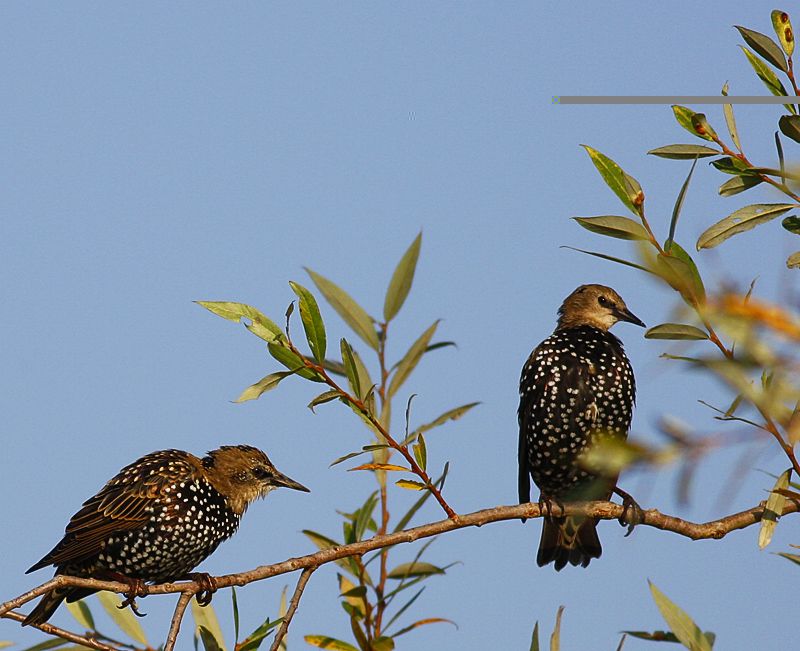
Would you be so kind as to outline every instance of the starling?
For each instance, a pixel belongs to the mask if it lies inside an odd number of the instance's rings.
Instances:
[[[554,333],[533,350],[522,371],[520,379],[518,481],[520,503],[530,502],[530,478],[541,491],[540,501],[544,504],[585,499],[608,500],[616,489],[616,477],[602,477],[592,474],[582,467],[581,456],[600,436],[627,437],[635,401],[635,382],[633,372],[620,340],[608,331],[618,321],[626,321],[644,327],[644,323],[629,310],[621,297],[610,287],[594,284],[580,286],[565,299],[559,310],[559,319]],[[568,563],[586,567],[592,558],[599,558],[602,550],[596,530],[597,520],[590,518],[545,516],[537,559],[539,567],[552,562],[558,571]]]
[[[28,573],[50,565],[56,566],[56,574],[123,581],[135,584],[168,582],[190,577],[192,570],[237,530],[240,520],[250,503],[280,486],[308,492],[307,488],[278,471],[263,451],[246,445],[220,447],[201,459],[187,452],[171,449],[151,453],[125,467],[72,517],[60,542],[43,558],[29,569]],[[97,591],[88,588],[64,587],[47,592],[22,625],[45,623],[64,599],[72,603]],[[132,603],[132,596],[125,602]]]

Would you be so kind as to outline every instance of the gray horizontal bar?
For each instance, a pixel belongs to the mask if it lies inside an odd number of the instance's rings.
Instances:
[[[676,96],[603,95],[561,95],[552,97],[552,104],[654,104],[713,104],[717,105],[726,104],[760,104],[765,105],[778,104],[800,104],[800,96],[721,96],[717,95],[709,96]]]

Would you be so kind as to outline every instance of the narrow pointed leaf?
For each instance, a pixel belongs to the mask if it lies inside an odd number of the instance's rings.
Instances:
[[[584,228],[592,232],[619,239],[630,240],[645,240],[649,238],[648,234],[641,224],[627,217],[610,216],[584,217],[573,217],[572,219]]]
[[[599,258],[607,260],[653,274],[654,272],[641,265],[629,261],[605,254],[597,252],[585,250],[567,245],[560,247],[576,251]]]
[[[790,232],[795,234],[800,235],[800,217],[794,216],[783,218],[782,223],[782,227],[786,230]]]
[[[426,490],[424,494],[416,501],[395,526],[394,532],[402,531],[407,526],[414,516],[430,497],[431,495],[430,491]],[[442,474],[433,484],[440,490],[443,486],[449,470],[449,463],[446,463]]]
[[[343,543],[341,543],[312,530],[303,529],[302,533],[307,536],[318,549],[323,550],[342,546]],[[347,559],[339,559],[333,562],[347,571],[351,569]]]
[[[800,565],[800,554],[795,554],[780,552],[778,555],[791,561],[796,564]]]
[[[206,646],[209,651],[213,648],[225,651],[224,638],[215,611],[211,605],[202,607],[198,604],[196,599],[192,599],[191,604],[191,609],[194,620],[199,632],[204,628],[216,643],[216,647]],[[201,633],[201,635],[205,645],[207,637],[203,637]]]
[[[737,150],[741,152],[742,150],[734,115],[732,104],[723,104],[723,111],[728,131]],[[728,95],[728,83],[726,82],[723,87],[721,93],[724,97]]]
[[[682,208],[686,193],[692,177],[698,159],[695,159],[683,184],[682,185],[673,208],[668,238],[664,248],[668,253],[674,241],[674,237],[679,216]]]
[[[695,113],[691,118],[692,125],[695,133],[706,140],[716,141],[718,138],[716,133],[709,123],[704,113]]]
[[[404,472],[408,472],[409,468],[393,464],[379,463],[369,463],[348,469],[348,471],[371,470],[397,471]]]
[[[338,398],[342,395],[338,390],[333,389],[324,392],[320,394],[310,401],[307,406],[313,412],[315,407],[321,404],[324,404]]]
[[[558,607],[554,629],[550,639],[550,651],[560,651],[560,633],[561,621],[563,613],[565,608],[563,605]]]
[[[532,638],[530,647],[530,651],[540,651],[539,632],[539,625],[538,620],[535,624],[532,635]]]
[[[632,183],[633,179],[626,174],[618,164],[606,155],[587,145],[581,145],[588,153],[592,162],[608,186],[618,197],[634,214],[638,214],[639,207],[643,201],[643,195],[640,196],[641,190],[637,183]],[[638,192],[635,191],[638,186]]]
[[[413,451],[416,462],[422,470],[426,470],[427,466],[427,452],[425,440],[423,435],[419,433],[416,444],[413,447]]]
[[[268,352],[279,362],[291,371],[304,378],[317,382],[323,381],[312,369],[306,367],[302,359],[295,354],[294,352],[283,345],[275,343],[268,343]]]
[[[777,479],[766,503],[760,526],[758,541],[759,548],[764,549],[771,541],[779,519],[782,514],[786,499],[786,497],[775,491],[787,489],[791,475],[792,469],[790,468],[783,472]]]
[[[315,647],[325,649],[332,651],[359,651],[356,647],[348,643],[328,636],[320,635],[307,635],[302,639],[307,643]]]
[[[716,135],[713,129],[710,127],[704,114],[696,112],[686,107],[679,105],[673,105],[672,109],[676,119],[681,126],[694,135],[709,141],[713,141]]]
[[[82,627],[89,631],[95,630],[95,625],[93,617],[89,608],[84,599],[73,603],[66,602],[66,606],[71,614]]]
[[[748,49],[742,46],[741,47],[749,62],[758,76],[773,95],[778,96],[787,96],[786,89],[771,68]],[[796,111],[794,106],[786,104],[785,106],[793,115]]]
[[[352,452],[342,456],[333,461],[328,467],[332,467],[352,458],[368,453],[370,451],[362,449],[361,451],[356,452]]]
[[[705,298],[705,292],[703,284],[696,266],[689,256],[677,243],[673,241],[669,255],[657,254],[657,261],[658,275],[663,279],[674,289],[679,292],[686,302],[692,305],[703,302]]]
[[[403,563],[398,565],[389,572],[387,576],[391,579],[402,579],[419,576],[426,576],[445,573],[444,569],[429,563],[423,562],[414,562],[412,563]]]
[[[341,353],[347,379],[352,392],[355,397],[360,399],[362,394],[360,382],[353,355],[353,351],[349,343],[343,337],[340,342]]]
[[[424,353],[439,324],[439,319],[426,329],[412,345],[398,364],[389,384],[388,391],[388,395],[390,398],[394,396],[418,364]]]
[[[426,490],[427,487],[421,482],[414,480],[404,479],[396,480],[395,484],[400,487],[405,489],[414,490]]]
[[[721,196],[726,197],[733,196],[745,191],[762,183],[763,181],[759,176],[737,176],[728,180],[719,187],[718,192]]]
[[[294,281],[290,281],[289,285],[299,298],[299,309],[307,340],[313,354],[318,363],[324,364],[326,348],[326,334],[324,324],[316,300],[309,290]]]
[[[765,60],[783,72],[788,72],[788,68],[785,56],[781,49],[771,38],[764,34],[737,25],[736,28],[740,33],[747,44]]]
[[[782,215],[796,207],[796,204],[779,204],[754,204],[740,208],[704,231],[698,239],[697,244],[697,250],[715,247],[735,234],[742,233]]]
[[[98,599],[104,609],[122,631],[130,638],[146,646],[149,646],[147,639],[141,625],[129,608],[121,609],[117,608],[120,602],[119,596],[110,592],[102,591],[97,594]]]
[[[246,304],[234,302],[204,301],[194,301],[199,305],[221,317],[234,322],[239,322],[243,320],[250,330],[267,341],[271,341],[274,337],[282,334],[281,329],[271,320],[262,313],[258,309]],[[259,327],[255,329],[249,326],[257,324]]]
[[[241,403],[259,398],[264,393],[277,387],[280,382],[286,377],[293,374],[291,371],[282,371],[269,374],[254,384],[245,389],[235,401],[237,403]]]
[[[648,582],[655,602],[664,619],[672,631],[682,644],[692,651],[713,651],[707,638],[687,613],[675,604],[651,582]]]
[[[422,234],[420,233],[416,237],[399,262],[390,281],[387,291],[384,304],[384,318],[386,322],[391,321],[400,310],[406,299],[412,285],[420,251]]]
[[[204,651],[223,651],[223,648],[213,634],[204,626],[201,625],[197,627],[197,633],[203,645]]]
[[[708,334],[700,329],[690,325],[671,323],[665,323],[652,327],[645,332],[645,338],[650,339],[685,340],[701,340],[708,339]]]
[[[237,648],[239,640],[240,626],[238,603],[235,586],[231,586],[232,610],[233,617],[234,621],[234,632],[235,636],[234,643],[235,641],[234,647]]]
[[[432,421],[416,428],[415,432],[419,433],[423,433],[440,426],[448,422],[457,420],[474,407],[480,404],[480,402],[472,402],[447,411]]]
[[[800,268],[800,252],[795,252],[787,258],[786,265],[789,268]]]
[[[376,351],[379,345],[378,336],[372,319],[364,309],[344,290],[328,279],[305,266],[305,270],[325,298],[334,309],[362,340]]]
[[[360,398],[365,400],[374,384],[367,368],[357,351],[351,348],[355,370],[361,389]],[[374,408],[369,410],[374,414]]]
[[[702,158],[721,155],[722,151],[701,145],[687,144],[673,144],[654,149],[647,152],[649,154],[664,158],[682,160],[691,160],[697,158]]]
[[[457,625],[452,620],[436,617],[431,617],[416,621],[409,625],[401,629],[392,636],[396,637],[404,634],[416,628],[426,625],[436,623],[446,623],[451,624],[457,628]]]
[[[779,128],[782,133],[796,142],[800,142],[800,116],[792,115],[785,115],[780,117],[779,122]]]
[[[788,13],[780,10],[773,10],[771,13],[772,24],[780,43],[784,53],[788,56],[792,56],[794,49],[794,41],[793,30]]]

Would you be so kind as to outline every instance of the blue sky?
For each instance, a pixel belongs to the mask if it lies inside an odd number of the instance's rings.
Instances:
[[[6,442],[1,477],[5,537],[0,565],[5,600],[48,578],[23,572],[57,542],[71,513],[121,467],[146,452],[175,446],[200,454],[223,443],[253,443],[266,449],[279,468],[313,490],[310,495],[281,491],[249,510],[239,534],[201,567],[208,572],[227,573],[313,551],[301,528],[339,535],[339,510],[352,510],[371,488],[370,479],[327,464],[367,441],[359,423],[342,406],[330,405],[313,414],[305,407],[317,388],[293,379],[253,404],[231,404],[242,389],[277,367],[254,337],[191,303],[198,299],[244,301],[278,319],[293,296],[287,281],[309,282],[301,267],[307,265],[343,285],[373,314],[380,313],[386,285],[398,257],[421,229],[424,240],[414,288],[395,325],[391,352],[396,357],[434,320],[441,317],[440,337],[459,344],[429,356],[398,398],[416,392],[415,417],[421,423],[460,403],[483,401],[469,416],[428,436],[430,463],[452,463],[446,494],[459,512],[515,502],[516,489],[516,417],[518,372],[531,349],[552,330],[560,300],[582,282],[610,283],[649,326],[669,320],[676,297],[630,270],[560,248],[564,244],[625,254],[628,246],[581,231],[569,218],[622,211],[578,144],[587,143],[611,156],[644,185],[652,224],[663,234],[688,165],[645,156],[647,149],[689,139],[666,106],[553,106],[550,98],[560,94],[716,94],[727,79],[733,95],[765,92],[742,55],[734,23],[768,32],[771,4],[658,6],[636,3],[579,3],[568,10],[553,3],[249,3],[232,7],[208,3],[7,3],[0,7],[2,218],[0,227],[3,363],[0,392]],[[755,527],[718,542],[696,542],[641,527],[629,539],[615,522],[599,525],[605,554],[587,570],[536,568],[539,522],[503,523],[441,537],[427,554],[431,563],[461,562],[428,586],[409,617],[450,617],[460,628],[430,626],[405,637],[406,648],[526,648],[536,619],[549,632],[558,606],[564,604],[564,649],[615,649],[621,630],[665,628],[646,587],[648,578],[692,614],[704,629],[717,631],[720,649],[778,648],[797,632],[789,617],[773,616],[795,593],[796,578],[788,562],[757,548]],[[757,469],[780,473],[787,463],[768,451],[732,475],[743,448],[719,453],[701,465],[687,506],[676,504],[673,470],[622,479],[641,504],[698,521],[754,506],[773,481]],[[724,401],[720,388],[658,356],[669,347],[622,323],[615,331],[625,342],[641,387],[632,436],[656,443],[659,417],[675,413],[703,434],[721,431],[697,399]],[[760,295],[775,298],[795,281],[782,262],[793,249],[776,223],[697,257],[708,282],[759,279]],[[763,190],[725,200],[716,195],[720,174],[700,162],[677,235],[687,250],[706,226],[748,202],[780,200]],[[336,573],[331,566],[315,573],[290,631],[290,647],[303,649],[302,634],[325,633],[349,639],[349,625],[336,601]],[[740,107],[736,112],[746,151],[755,159],[774,166],[771,144],[778,107]],[[245,629],[276,612],[280,589],[295,576],[249,586],[240,592]],[[141,603],[151,641],[164,639],[172,600],[152,597]],[[799,542],[793,518],[779,525],[771,551]],[[31,644],[42,636],[5,621],[0,638]],[[334,313],[325,311],[331,340],[348,333]],[[214,600],[229,631],[228,593]],[[719,132],[724,130],[720,107],[704,107]],[[398,489],[391,497],[400,506],[414,497]],[[431,503],[419,522],[441,519]],[[65,609],[53,622],[75,627]],[[626,649],[649,649],[646,642],[629,640]],[[397,550],[398,563],[415,551]]]

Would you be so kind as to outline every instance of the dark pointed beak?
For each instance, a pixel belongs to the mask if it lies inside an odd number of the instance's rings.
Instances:
[[[629,310],[626,307],[625,309],[615,310],[615,316],[617,316],[618,320],[632,323],[641,327],[646,327],[646,324]]]
[[[272,484],[278,487],[283,487],[305,492],[309,492],[311,490],[276,470],[274,476],[271,481]]]

